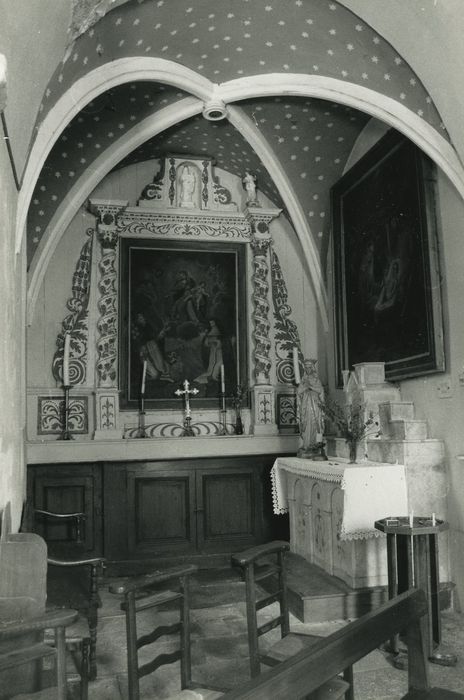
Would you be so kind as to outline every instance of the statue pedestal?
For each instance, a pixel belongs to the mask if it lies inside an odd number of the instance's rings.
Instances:
[[[316,446],[309,448],[300,447],[297,452],[297,457],[303,459],[315,461],[325,461],[328,459],[325,453],[324,446],[322,443],[320,446]]]

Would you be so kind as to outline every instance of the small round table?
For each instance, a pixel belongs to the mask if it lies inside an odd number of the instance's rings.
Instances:
[[[441,642],[441,623],[439,599],[439,578],[438,533],[448,529],[448,525],[445,521],[426,517],[414,517],[411,522],[410,517],[391,517],[375,521],[375,528],[385,533],[387,538],[388,592],[390,599],[412,587],[422,588],[426,595],[428,606],[428,615],[424,626],[429,660],[435,663],[448,666],[456,665],[456,655],[438,649]],[[398,637],[391,641],[392,652],[399,654]],[[400,661],[397,665],[401,667],[403,665]]]

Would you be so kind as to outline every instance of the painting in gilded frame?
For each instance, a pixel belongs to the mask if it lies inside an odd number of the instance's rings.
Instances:
[[[392,130],[349,170],[331,190],[333,219],[338,382],[342,384],[341,371],[361,362],[385,362],[385,375],[388,380],[397,380],[445,370],[437,226],[435,207],[435,173],[433,164],[414,144]]]
[[[121,239],[121,353],[122,405],[127,408],[137,407],[140,400],[143,363],[147,361],[145,391],[145,403],[148,408],[179,408],[183,403],[174,393],[187,380],[198,391],[194,400],[196,406],[217,408],[221,385],[221,366],[224,366],[225,394],[231,397],[237,386],[246,380],[246,356],[245,252],[243,245],[224,242],[216,245],[202,242],[156,241],[133,239]]]

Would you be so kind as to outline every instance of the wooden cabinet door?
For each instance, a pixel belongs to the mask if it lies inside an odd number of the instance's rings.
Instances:
[[[147,556],[161,554],[180,554],[196,551],[196,524],[194,515],[195,501],[195,473],[191,470],[169,469],[152,469],[146,467],[129,471],[127,484],[129,552],[131,556]]]
[[[234,551],[259,543],[261,536],[261,515],[260,511],[261,495],[259,472],[253,467],[231,467],[219,466],[215,469],[198,469],[196,473],[196,500],[198,548],[201,552],[215,552]]]
[[[86,556],[97,556],[102,554],[102,538],[101,471],[98,465],[93,464],[71,465],[59,465],[29,467],[29,487],[33,508],[46,510],[60,513],[81,512],[86,515],[82,537],[83,541],[80,545],[75,543],[75,531],[69,524],[57,522],[49,519],[35,518],[34,529],[47,541],[49,556],[60,558]]]

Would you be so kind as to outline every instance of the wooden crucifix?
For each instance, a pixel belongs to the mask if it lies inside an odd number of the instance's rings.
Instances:
[[[190,395],[196,395],[200,391],[196,388],[190,389],[189,381],[186,378],[183,383],[183,389],[177,389],[174,393],[178,396],[184,396],[184,401],[185,415],[183,424],[184,426],[184,436],[194,436],[194,433],[191,427]]]

